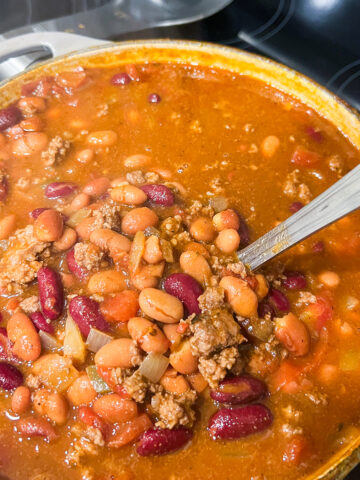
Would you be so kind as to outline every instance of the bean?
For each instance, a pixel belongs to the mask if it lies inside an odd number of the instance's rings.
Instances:
[[[89,163],[93,161],[95,155],[93,150],[89,148],[87,148],[80,151],[76,154],[76,160],[81,163]]]
[[[200,393],[204,391],[208,386],[207,382],[202,375],[198,372],[197,372],[187,376],[187,379],[190,383],[192,387],[196,392]]]
[[[70,205],[70,210],[73,211],[77,211],[89,205],[91,200],[89,195],[85,193],[81,193],[77,195],[76,195],[72,201]]]
[[[258,298],[258,300],[261,300],[266,297],[267,293],[268,295],[269,287],[267,281],[264,275],[260,274],[256,274],[255,277],[257,281],[257,284],[255,288],[255,292]]]
[[[219,232],[226,229],[231,229],[238,230],[240,226],[240,222],[238,214],[232,209],[228,209],[220,212],[215,215],[212,220],[215,229]]]
[[[131,247],[131,243],[128,238],[112,230],[108,229],[97,229],[92,232],[90,236],[90,241],[96,245],[102,250],[106,252],[113,258],[118,254],[122,252],[128,253]]]
[[[129,368],[133,367],[134,359],[133,360],[134,354],[137,350],[136,343],[132,339],[124,338],[119,338],[108,343],[101,348],[95,355],[95,364],[99,366],[111,368]]]
[[[288,272],[284,272],[285,279],[282,280],[282,286],[288,290],[301,290],[306,288],[306,284],[307,284],[305,276],[301,273],[296,271],[286,271]]]
[[[38,240],[45,242],[50,242],[57,241],[61,238],[63,231],[63,219],[61,215],[58,211],[51,209],[46,209],[37,217],[34,223],[34,233]]]
[[[62,313],[64,300],[63,288],[59,274],[56,271],[49,267],[45,266],[40,268],[37,274],[39,293],[39,298],[42,311],[45,317],[55,321]]]
[[[126,157],[124,161],[124,167],[128,169],[132,168],[137,169],[139,169],[149,164],[151,160],[152,159],[148,156],[143,154],[137,154]]]
[[[88,282],[88,290],[92,293],[103,294],[107,294],[119,292],[123,290],[127,287],[124,275],[122,272],[115,270],[104,270],[93,274],[90,278]]]
[[[258,299],[255,293],[244,280],[230,276],[224,276],[220,282],[220,286],[224,289],[226,298],[229,303],[236,314],[246,317],[257,316]]]
[[[139,304],[142,311],[151,318],[164,323],[177,323],[183,316],[183,306],[180,300],[175,297],[155,288],[146,288],[141,291],[139,298]]]
[[[110,394],[106,394],[96,399],[93,405],[93,408],[96,414],[98,415],[106,421],[110,423],[121,423],[132,420],[133,418],[137,417],[137,404],[132,400],[125,399],[121,398],[118,394],[114,393]]]
[[[40,338],[31,320],[23,313],[17,311],[9,320],[7,326],[8,337],[14,344],[12,349],[14,354],[24,361],[34,361],[41,355],[41,345]]]
[[[243,248],[250,244],[250,231],[248,226],[246,222],[243,217],[240,214],[239,217],[240,225],[238,231],[241,240],[240,243],[240,247]]]
[[[32,97],[25,97],[21,98],[18,102],[18,106],[22,112],[26,115],[32,115],[36,113],[44,112],[46,108],[46,103],[44,98],[38,97],[30,96]]]
[[[48,143],[48,137],[45,133],[41,132],[31,132],[23,134],[23,136],[12,142],[11,147],[12,154],[18,157],[29,156],[33,155],[42,151],[47,147]]]
[[[1,221],[0,219],[0,240],[4,240],[8,238],[13,232],[15,230],[16,224],[16,215],[12,214],[5,216]]]
[[[12,351],[12,343],[8,337],[6,328],[0,327],[0,360],[10,361],[15,362],[18,360]]]
[[[167,392],[177,395],[181,395],[185,393],[190,390],[190,386],[183,375],[178,375],[174,369],[170,369],[170,371],[168,371],[162,376],[160,380],[160,384],[164,387]]]
[[[152,104],[154,103],[155,104],[160,103],[161,99],[160,95],[159,95],[156,93],[150,93],[148,97],[148,102]]]
[[[138,294],[134,291],[130,290],[123,290],[123,291],[107,298],[101,303],[100,308],[105,320],[111,323],[123,322],[128,322],[130,318],[135,317],[137,312],[139,308],[138,298]]]
[[[334,272],[330,271],[325,271],[318,275],[318,278],[319,282],[329,288],[335,288],[339,285],[340,281],[340,278],[338,274]]]
[[[12,390],[20,386],[23,382],[23,376],[21,372],[14,366],[8,363],[2,362],[0,364],[0,388],[7,390]]]
[[[36,220],[39,216],[42,213],[46,210],[50,209],[45,207],[41,207],[43,208],[37,208],[33,210],[29,213],[30,217],[34,220]]]
[[[223,229],[218,235],[215,241],[215,244],[221,252],[228,254],[235,252],[239,248],[240,242],[240,236],[236,230],[232,229]]]
[[[207,217],[199,217],[193,221],[190,226],[190,233],[195,240],[200,241],[207,242],[211,242],[214,240],[216,233],[212,221]]]
[[[87,374],[83,374],[76,379],[70,386],[67,391],[67,396],[69,400],[72,404],[76,406],[83,405],[88,405],[96,398],[97,394],[93,387],[91,382]]]
[[[43,129],[44,125],[43,121],[40,117],[36,116],[32,116],[32,117],[22,120],[19,125],[20,126],[22,130],[30,132],[39,132]]]
[[[109,194],[113,200],[120,203],[130,205],[140,205],[144,203],[147,199],[147,195],[139,188],[133,185],[127,184],[113,188]]]
[[[78,296],[70,300],[69,306],[69,310],[70,314],[73,319],[77,324],[82,334],[87,337],[90,331],[90,328],[97,328],[98,330],[105,331],[108,329],[108,325],[100,311],[99,305],[96,301],[85,296]]]
[[[163,333],[156,324],[144,318],[140,317],[134,317],[129,320],[128,325],[128,329],[129,333],[133,340],[137,342],[140,347],[146,352],[149,353],[151,352],[161,354],[165,353],[169,347],[169,342]]]
[[[182,253],[180,257],[180,266],[184,272],[192,277],[196,280],[201,284],[207,284],[210,278],[211,274],[211,270],[209,265],[207,261],[204,256],[196,252],[190,250]]]
[[[3,131],[16,124],[21,120],[22,116],[21,111],[16,106],[12,105],[7,107],[0,110],[0,131]]]
[[[45,196],[50,199],[62,198],[67,196],[73,193],[78,187],[74,184],[70,182],[54,182],[49,184],[48,184],[45,189]]]
[[[89,274],[89,271],[85,268],[82,267],[76,262],[74,254],[74,249],[72,249],[67,253],[66,258],[66,260],[68,268],[71,273],[75,275],[75,277],[81,280],[85,279]]]
[[[219,439],[223,439],[227,440],[236,439],[260,432],[271,426],[273,419],[273,417],[269,409],[263,405],[256,404],[234,408],[222,408],[210,418],[209,425],[209,431],[211,436],[214,440]]]
[[[37,330],[40,330],[50,334],[54,334],[54,329],[50,322],[49,324],[48,322],[44,316],[39,310],[38,312],[34,312],[28,315]]]
[[[14,413],[19,414],[19,415],[25,413],[29,409],[31,402],[31,393],[28,387],[24,386],[18,386],[14,392],[11,398],[11,407]]]
[[[145,245],[145,249],[143,255],[144,260],[148,263],[152,264],[156,264],[160,262],[163,258],[162,250],[161,250],[159,238],[154,235],[152,235],[146,239]]]
[[[117,86],[122,86],[126,85],[131,82],[131,78],[130,77],[127,73],[123,72],[113,75],[113,76],[110,81],[111,84]]]
[[[85,83],[87,76],[86,72],[82,70],[77,71],[68,71],[59,73],[55,77],[55,82],[60,86],[67,90],[72,90],[78,88]]]
[[[49,419],[57,424],[64,424],[67,419],[69,411],[69,407],[67,402],[65,398],[59,393],[55,392],[51,392],[45,389],[40,389],[35,392],[33,400],[33,405],[35,412],[41,415],[49,418]]]
[[[268,300],[269,304],[277,311],[281,313],[285,313],[289,312],[290,308],[290,306],[289,302],[287,298],[281,291],[274,288],[272,288],[269,293]]]
[[[90,133],[87,137],[87,142],[91,145],[102,147],[106,147],[114,145],[117,142],[118,136],[115,131],[109,130],[104,130],[102,131],[98,131]]]
[[[182,337],[182,335],[178,332],[178,328],[179,324],[177,323],[175,324],[166,324],[163,326],[163,330],[166,337],[167,337],[173,347],[174,346],[179,345],[181,341]]]
[[[192,276],[182,273],[175,273],[168,276],[165,281],[164,286],[166,292],[174,296],[180,300],[185,306],[190,316],[193,313],[198,314],[202,313],[201,312],[198,302],[198,297],[204,292],[201,286]]]
[[[146,288],[154,288],[158,286],[159,280],[163,273],[165,265],[165,262],[161,262],[157,264],[141,266],[139,271],[134,275],[132,275],[131,279],[133,286],[139,290],[142,290]]]
[[[52,425],[46,420],[42,418],[28,417],[30,418],[21,419],[17,422],[16,426],[18,431],[28,437],[45,437],[49,441],[54,440],[57,436],[57,435]]]
[[[302,202],[298,201],[294,202],[292,202],[289,207],[289,211],[292,213],[296,213],[297,212],[302,208],[304,207],[304,204]]]
[[[143,433],[153,425],[149,417],[145,412],[137,417],[130,421],[122,424],[117,427],[115,435],[109,440],[108,445],[111,448],[118,448],[130,443],[134,441]]]
[[[173,429],[156,429],[152,428],[146,431],[141,437],[136,450],[140,456],[145,456],[164,455],[177,450],[183,447],[192,439],[193,433],[190,429],[182,427],[177,427]]]
[[[75,229],[80,239],[85,241],[90,240],[90,237],[93,231],[95,230],[96,226],[96,218],[94,217],[86,217],[79,223],[75,226]]]
[[[55,250],[60,252],[68,250],[73,247],[77,240],[77,234],[75,230],[69,227],[65,227],[61,236],[58,240],[53,243],[53,246]]]
[[[7,178],[5,174],[0,176],[0,202],[4,202],[6,200],[8,193],[9,187]]]
[[[122,220],[121,228],[123,233],[127,234],[132,235],[139,231],[143,231],[149,227],[155,227],[158,223],[158,217],[155,212],[146,207],[139,207],[141,208],[136,208],[126,213]]]
[[[106,177],[100,177],[93,180],[86,184],[83,190],[84,193],[92,197],[98,197],[103,195],[106,193],[110,186],[110,180]]]
[[[221,381],[218,388],[210,391],[210,397],[214,400],[220,403],[224,403],[234,405],[238,405],[248,403],[259,400],[265,396],[267,392],[267,387],[261,380],[246,374],[241,375],[225,379]]]
[[[173,192],[169,188],[164,185],[158,184],[150,184],[146,185],[142,185],[140,188],[147,196],[147,197],[153,204],[170,207],[174,204],[175,198]]]
[[[173,349],[172,353],[170,354],[169,359],[171,366],[177,371],[182,374],[191,374],[197,371],[198,367],[198,360],[192,353],[190,343],[188,338],[180,343],[180,345]]]
[[[262,141],[261,146],[261,151],[264,157],[267,158],[272,158],[276,153],[280,146],[280,141],[278,137],[273,135],[269,135],[271,136],[268,136]]]
[[[275,336],[286,348],[290,352],[295,356],[304,356],[309,352],[310,346],[310,336],[306,325],[292,313],[289,313],[281,318],[274,318],[275,326]]]

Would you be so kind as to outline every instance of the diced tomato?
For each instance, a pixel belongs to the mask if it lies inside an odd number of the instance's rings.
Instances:
[[[292,156],[291,161],[293,163],[299,166],[304,167],[311,167],[320,162],[321,158],[321,156],[314,152],[312,152],[304,148],[305,147],[298,146],[295,150]]]
[[[149,417],[145,412],[134,419],[128,422],[121,424],[117,427],[116,431],[112,439],[109,439],[108,446],[114,448],[118,448],[123,446],[134,441],[143,433],[147,430],[152,427],[152,423]]]
[[[47,97],[51,95],[54,82],[54,78],[50,76],[46,76],[39,80],[27,83],[22,86],[21,93],[22,96],[36,96]]]
[[[287,393],[293,393],[297,391],[299,387],[298,380],[300,376],[301,372],[301,368],[295,365],[288,360],[284,360],[279,367],[272,376],[270,383],[275,391],[282,390]]]
[[[303,435],[297,435],[290,439],[290,440],[286,446],[283,456],[283,461],[290,464],[297,466],[303,461],[306,456],[308,452],[308,446],[309,448],[308,439]]]
[[[106,320],[111,323],[122,322],[127,322],[130,318],[135,317],[138,310],[139,309],[138,296],[137,292],[130,290],[123,290],[122,292],[118,293],[111,297],[108,297],[101,303],[100,308],[103,315]]]
[[[103,421],[93,410],[91,407],[85,406],[79,407],[78,415],[78,419],[87,425],[96,428],[100,430],[104,438],[106,439],[110,431],[110,426]]]
[[[82,71],[74,71],[64,72],[57,74],[55,78],[55,82],[60,86],[66,89],[75,89],[79,87],[85,83],[86,79],[86,75],[85,71],[81,70]]]
[[[189,328],[189,324],[187,323],[180,323],[177,327],[176,332],[180,334],[184,334],[187,330]]]
[[[98,366],[97,369],[98,374],[99,374],[112,390],[123,398],[126,399],[130,398],[130,396],[127,392],[125,388],[121,385],[116,384],[113,377],[112,370],[111,368],[103,367]]]
[[[316,302],[311,304],[306,308],[306,312],[313,318],[315,319],[315,327],[318,332],[327,325],[328,322],[332,319],[333,315],[333,308],[331,303],[327,296],[323,295],[322,296],[318,295]]]

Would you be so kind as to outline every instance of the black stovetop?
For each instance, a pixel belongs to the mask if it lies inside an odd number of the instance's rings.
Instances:
[[[360,0],[234,0],[229,6],[219,13],[207,19],[187,25],[146,30],[111,39],[157,38],[161,37],[194,39],[220,43],[252,51],[275,59],[311,77],[331,90],[360,110]],[[105,4],[108,0],[0,0],[0,33],[28,24],[66,15]],[[348,476],[346,480],[360,480],[360,466]],[[107,38],[105,32],[103,38]]]

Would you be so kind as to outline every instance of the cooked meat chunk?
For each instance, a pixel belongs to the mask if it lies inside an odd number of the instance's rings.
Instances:
[[[136,171],[130,172],[126,174],[126,179],[130,184],[137,185],[142,184],[146,182],[146,180],[142,171],[138,170]]]
[[[42,259],[49,256],[49,249],[50,243],[42,242],[37,239],[34,235],[32,224],[15,232],[14,236],[9,239],[8,243],[8,247],[0,261],[0,288],[9,292],[21,292],[24,285],[32,281],[36,278],[37,272],[43,264]]]
[[[235,347],[230,347],[223,350],[219,353],[217,353],[210,357],[211,358],[200,357],[199,362],[199,370],[200,372],[211,388],[216,388],[218,384],[226,375],[227,371],[232,369],[240,355],[238,349]]]
[[[162,428],[173,428],[177,425],[187,426],[191,427],[195,419],[195,414],[191,407],[194,403],[196,399],[196,393],[190,389],[189,391],[181,395],[174,395],[167,392],[160,391],[153,396],[151,400],[151,406],[158,417],[158,420],[155,425]]]
[[[247,274],[245,266],[241,261],[234,263],[229,263],[226,268],[228,270],[241,278],[245,278]]]
[[[20,303],[20,307],[24,312],[28,314],[33,313],[39,310],[39,300],[38,296],[33,295],[25,299],[21,302]]]
[[[137,343],[134,341],[130,349],[131,357],[131,363],[134,367],[138,366],[142,363],[143,359],[143,354],[142,350],[138,347]]]
[[[143,403],[145,399],[145,396],[149,386],[149,382],[142,376],[139,370],[137,370],[130,376],[126,377],[122,383],[126,390],[129,395],[137,402]]]
[[[283,191],[285,195],[291,198],[297,198],[304,203],[309,203],[312,198],[311,192],[308,186],[300,181],[300,171],[297,169],[287,175],[286,180],[283,187]]]
[[[57,135],[50,141],[47,149],[41,153],[41,157],[43,161],[45,166],[52,166],[61,163],[64,159],[71,145],[69,141],[62,138],[61,136]]]
[[[298,186],[298,199],[304,203],[305,204],[309,203],[311,201],[312,197],[312,196],[311,192],[309,188],[306,184],[303,183]]]
[[[270,339],[265,343],[261,343],[255,346],[251,354],[247,365],[247,369],[251,374],[258,375],[262,376],[274,370],[280,361],[286,354],[286,350],[281,348],[279,343],[275,336],[271,335]]]
[[[99,209],[95,210],[93,215],[96,219],[94,229],[103,228],[108,228],[113,230],[120,231],[121,225],[120,206],[114,204],[110,201],[111,202],[104,203]]]
[[[240,333],[240,327],[229,312],[225,310],[220,310],[210,315],[202,315],[199,321],[191,324],[190,328],[193,335],[190,339],[190,343],[193,354],[197,356],[207,356],[214,352],[218,351],[229,346],[239,345],[245,341],[245,337]]]
[[[89,242],[80,242],[75,244],[74,251],[74,257],[76,262],[79,266],[88,270],[88,271],[100,269],[99,268],[102,260],[104,256],[104,252],[100,248],[94,244]]]
[[[199,306],[203,314],[204,313],[209,313],[224,306],[224,290],[220,287],[208,287],[201,296],[198,297]]]

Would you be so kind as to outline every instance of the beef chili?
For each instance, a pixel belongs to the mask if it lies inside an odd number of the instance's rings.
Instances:
[[[336,127],[293,98],[248,77],[206,67],[150,63],[118,67],[79,69],[44,77],[24,85],[18,99],[0,111],[1,208],[0,235],[1,326],[0,331],[0,471],[10,479],[53,480],[212,479],[256,479],[295,479],[315,470],[360,433],[360,262],[360,215],[354,213],[290,250],[255,273],[238,261],[235,252],[301,208],[359,162],[358,153]]]

